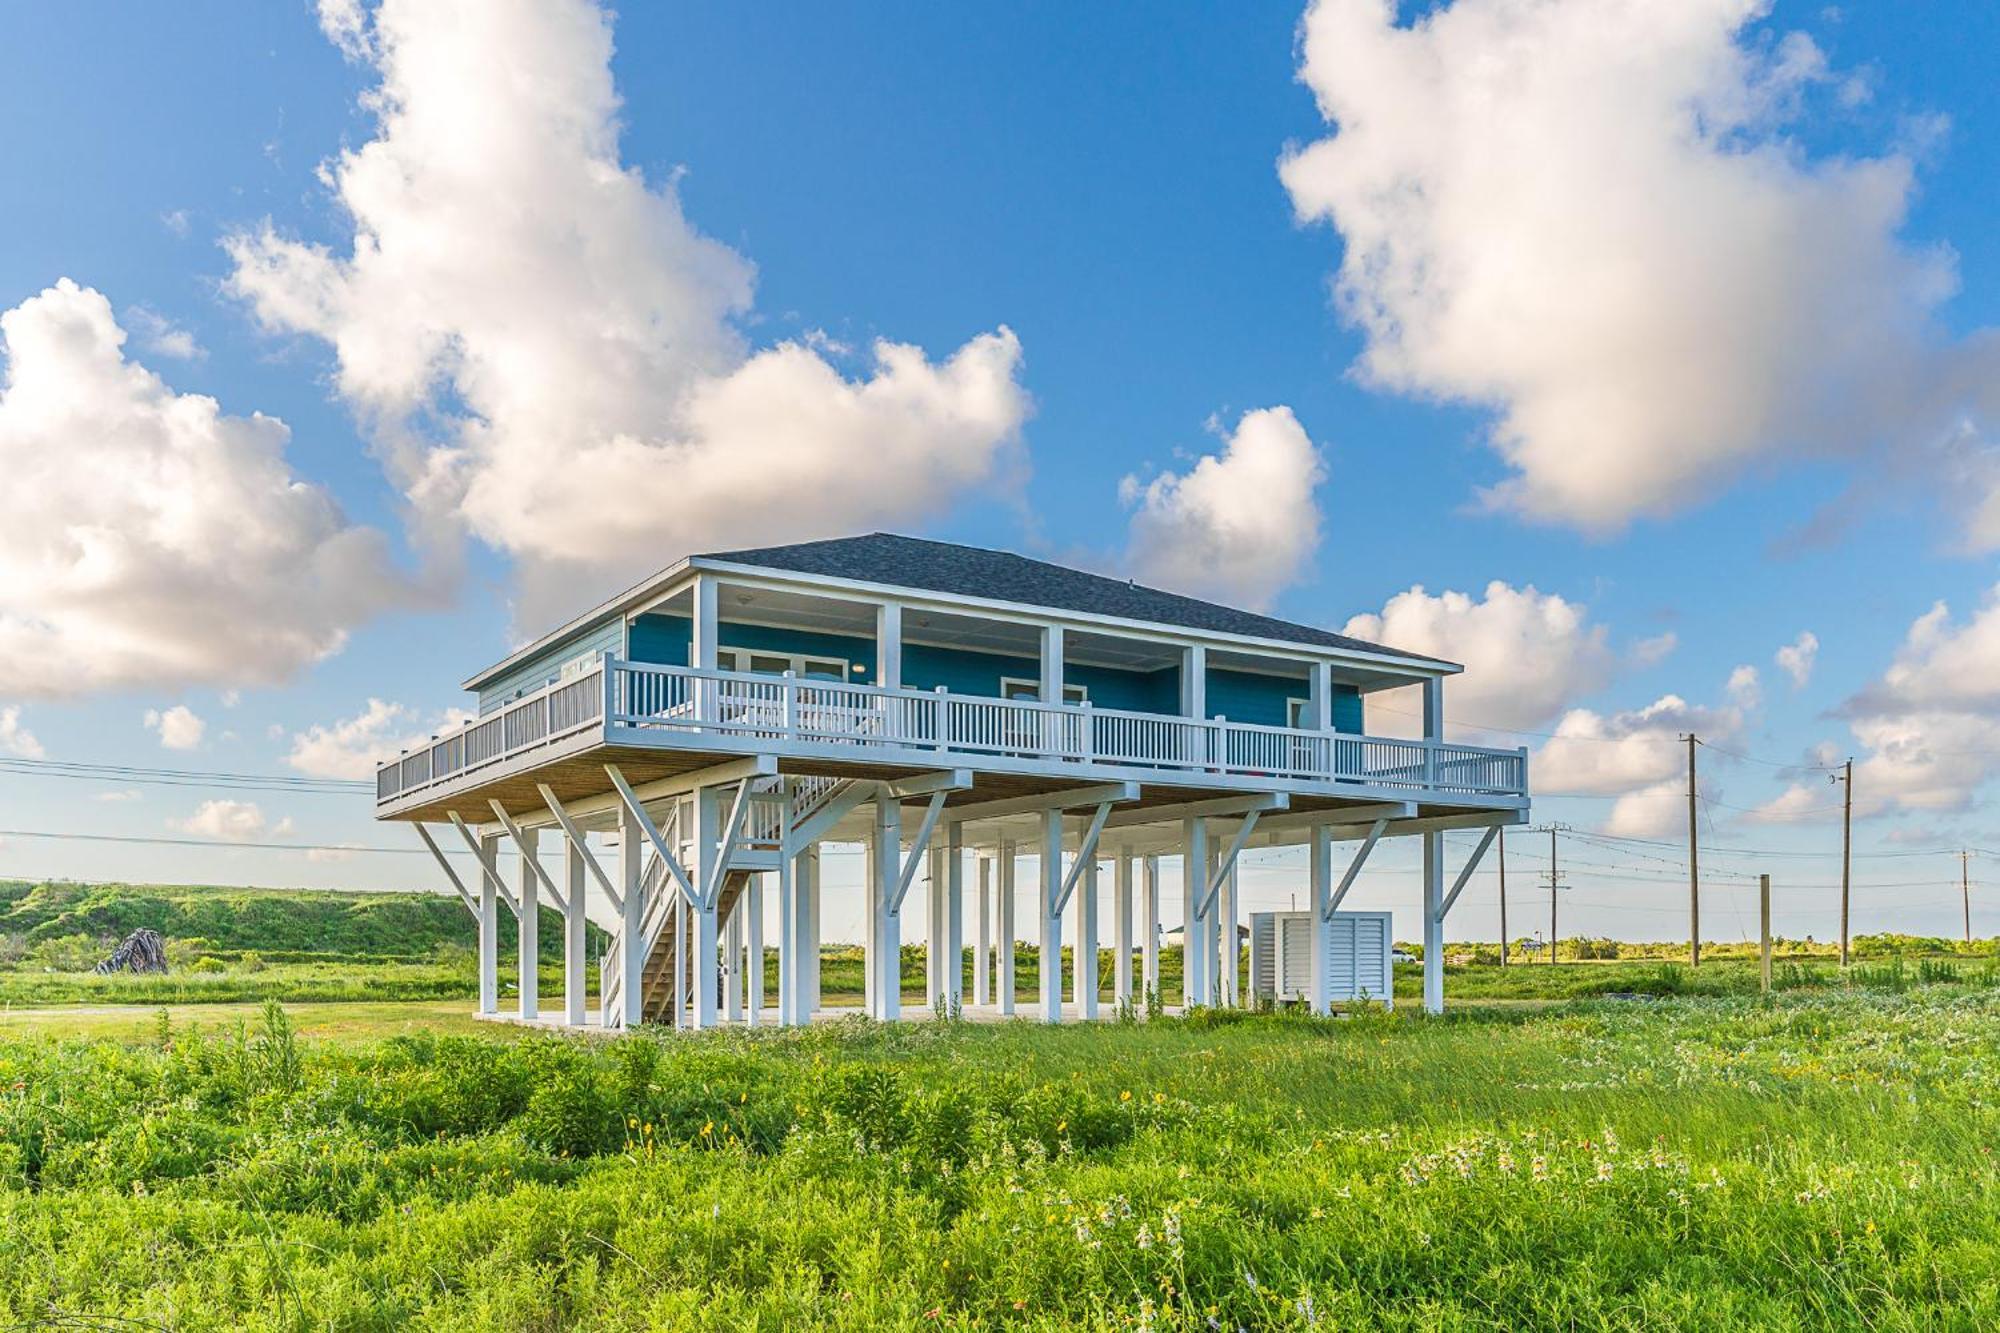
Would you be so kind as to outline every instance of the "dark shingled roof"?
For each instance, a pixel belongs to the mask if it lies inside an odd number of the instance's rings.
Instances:
[[[1314,628],[1005,552],[885,533],[711,554],[697,558],[1154,623],[1425,661],[1437,660]]]

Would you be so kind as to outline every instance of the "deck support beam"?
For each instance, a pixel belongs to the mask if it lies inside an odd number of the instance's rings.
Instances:
[[[1142,898],[1143,904],[1141,927],[1141,1007],[1149,1007],[1156,1001],[1162,1002],[1160,968],[1161,901],[1160,890],[1160,858],[1156,854],[1144,857],[1144,872]]]
[[[977,857],[975,927],[972,1004],[983,1007],[991,1003],[991,925],[993,857],[982,854]]]
[[[1077,901],[1072,952],[1072,996],[1079,1020],[1090,1021],[1099,1018],[1100,964],[1098,945],[1098,866],[1094,839],[1089,839],[1090,846],[1079,851],[1080,858],[1073,876]]]
[[[996,978],[997,1001],[1002,1016],[1013,1016],[1016,1003],[1016,924],[1015,915],[1017,851],[1012,841],[1002,841],[996,859],[997,883]]]
[[[564,877],[568,891],[563,910],[564,1020],[569,1027],[583,1027],[587,1021],[587,954],[585,865],[589,853],[581,838],[567,838],[564,844]]]
[[[1211,1004],[1206,961],[1214,953],[1209,943],[1202,907],[1210,861],[1208,829],[1204,818],[1190,818],[1183,823],[1183,970],[1182,997],[1184,1008]]]
[[[1042,1021],[1059,1024],[1062,1020],[1061,904],[1064,890],[1063,857],[1063,814],[1059,808],[1042,810],[1037,848],[1041,883],[1038,895],[1038,975]]]
[[[431,854],[461,901],[477,921],[479,913],[478,903],[464,886],[456,871],[450,864],[425,825],[419,822],[412,825],[419,837]]]
[[[1113,981],[1114,1001],[1123,1016],[1134,1009],[1133,981],[1134,880],[1134,856],[1129,846],[1120,846],[1116,852],[1113,918]]]
[[[900,802],[883,793],[874,802],[873,850],[868,898],[871,926],[866,946],[869,1015],[879,1021],[896,1021],[900,1016],[900,897],[903,863]]]

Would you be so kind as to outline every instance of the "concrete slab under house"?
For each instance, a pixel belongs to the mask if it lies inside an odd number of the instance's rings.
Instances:
[[[821,1009],[822,846],[863,845],[864,1011],[885,1022],[904,1017],[899,972],[905,906],[920,883],[927,897],[928,1005],[981,1017],[1016,1013],[1013,939],[1033,939],[1050,960],[1028,1013],[1050,1022],[1100,1018],[1101,954],[1108,937],[1116,1006],[1247,1004],[1239,973],[1236,861],[1246,848],[1308,847],[1311,930],[1324,937],[1368,856],[1384,838],[1421,838],[1425,1008],[1441,1010],[1443,920],[1498,828],[1527,821],[1526,751],[1446,743],[1443,686],[1456,664],[1012,554],[882,533],[688,557],[469,678],[478,717],[379,767],[377,818],[413,823],[479,925],[478,1012],[499,1018],[499,935],[509,917],[518,937],[517,1019],[577,1027],[810,1021]],[[1424,699],[1420,737],[1370,737],[1363,727],[1368,694],[1413,685]],[[540,904],[561,913],[563,1011],[539,1013]],[[1162,893],[1178,893],[1186,947],[1180,994],[1158,996]],[[586,997],[586,922],[608,933],[595,1011]],[[1486,834],[1447,886],[1443,833],[1469,829]],[[765,894],[775,899],[777,994],[764,995]],[[1305,999],[1325,1013],[1335,981],[1315,963]],[[479,860],[468,884],[441,853],[461,839]],[[1111,922],[1098,921],[1100,874],[1113,884]],[[967,997],[961,964],[970,931],[974,963]]]

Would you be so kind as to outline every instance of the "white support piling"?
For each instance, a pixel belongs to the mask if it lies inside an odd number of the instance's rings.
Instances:
[[[1442,907],[1444,862],[1442,833],[1423,834],[1423,1002],[1426,1013],[1441,1013],[1444,1005],[1443,973],[1444,923]]]
[[[863,1012],[873,1017],[877,1012],[875,984],[877,969],[875,960],[877,915],[876,898],[881,891],[882,861],[879,830],[881,822],[878,803],[877,817],[872,821],[863,852],[864,865],[862,898],[864,970],[863,989]]]
[[[946,910],[945,901],[946,891],[945,848],[934,838],[926,857],[927,905],[925,964],[925,1003],[929,1008],[947,1004]]]
[[[1331,930],[1332,860],[1332,826],[1318,823],[1309,830],[1309,906],[1311,945],[1309,1001],[1311,1013],[1325,1015],[1331,1012],[1331,981],[1328,968]]]
[[[1015,846],[1010,842],[1002,842],[998,856],[996,968],[997,1002],[1002,1016],[1013,1016],[1016,1004],[1016,933],[1015,910],[1017,855]]]
[[[1198,900],[1205,892],[1207,875],[1211,863],[1208,832],[1205,820],[1197,817],[1183,821],[1183,901],[1184,905],[1183,954],[1183,1004],[1189,1007],[1212,1004],[1208,973],[1213,956],[1213,942],[1205,926],[1205,919],[1197,916]]]
[[[744,1007],[743,1002],[745,977],[744,948],[744,899],[740,896],[734,910],[730,912],[723,928],[724,942],[721,968],[724,1001],[723,1016],[728,1022],[739,1022],[743,1019]]]
[[[580,840],[565,838],[565,902],[563,947],[564,965],[564,1020],[568,1026],[581,1027],[587,1022],[586,924],[586,849]]]
[[[1113,922],[1114,949],[1113,970],[1114,1001],[1121,1009],[1129,1010],[1134,1006],[1132,953],[1134,920],[1134,857],[1130,847],[1120,847],[1117,851]]]
[[[498,1011],[498,940],[499,918],[498,910],[500,886],[491,867],[497,864],[499,834],[490,834],[480,838],[482,866],[478,904],[478,1013],[484,1016],[495,1016]]]
[[[875,800],[875,839],[874,874],[868,898],[873,925],[867,959],[868,973],[873,982],[869,1015],[882,1022],[900,1019],[900,913],[896,899],[900,886],[900,870],[903,862],[901,806],[893,795],[885,794]]]
[[[802,970],[800,947],[798,878],[795,855],[781,849],[775,880],[777,899],[777,1005],[779,1026],[791,1026],[797,1022],[795,1009]]]
[[[956,1013],[964,1005],[964,851],[962,826],[954,821],[946,831],[946,856],[944,898],[945,916],[944,943],[944,974],[947,1008]]]
[[[1239,986],[1241,954],[1238,927],[1240,917],[1238,908],[1239,886],[1237,863],[1232,860],[1224,876],[1218,901],[1217,918],[1221,989],[1220,1002],[1224,1007],[1237,1008],[1242,1000]]]
[[[689,980],[692,992],[691,1026],[706,1030],[718,1026],[718,1003],[719,938],[717,905],[713,899],[704,899],[690,914]],[[709,785],[695,792],[693,857],[699,869],[689,868],[696,884],[706,886],[713,880],[719,886],[721,880],[717,859],[723,852],[722,787]]]
[[[631,811],[620,807],[619,883],[623,906],[613,947],[620,957],[621,988],[616,1013],[602,1017],[605,1026],[622,1026],[629,1030],[641,1023],[643,1012],[643,925],[646,909],[643,891],[643,864],[645,837],[637,816]]]
[[[537,830],[523,830],[517,865],[517,1015],[522,1022],[535,1021],[539,1014],[539,904],[538,900],[539,878],[534,867],[538,841]]]
[[[764,888],[765,874],[751,875],[738,916],[744,917],[746,1001],[746,1022],[753,1028],[761,1024],[764,1005]]]
[[[1042,1021],[1059,1024],[1062,1020],[1062,974],[1061,949],[1062,922],[1059,907],[1063,884],[1063,816],[1059,808],[1042,812],[1038,850],[1040,881],[1037,902],[1039,955],[1038,971]]]
[[[990,968],[992,962],[991,943],[991,896],[993,859],[982,853],[977,858],[975,936],[973,966],[973,1005],[982,1007],[991,1004]]]
[[[1096,856],[1092,854],[1085,858],[1075,891],[1076,903],[1072,965],[1072,993],[1078,1019],[1086,1021],[1099,1018],[1100,964],[1098,945],[1098,865]]]
[[[817,843],[803,852],[796,865],[805,935],[802,947],[802,992],[796,1003],[799,1023],[810,1023],[821,1002],[820,950],[821,946],[821,904],[822,898],[819,849]]]
[[[1160,924],[1160,859],[1156,854],[1144,858],[1143,905],[1141,931],[1141,980],[1142,1000],[1149,1001],[1156,997],[1162,1000],[1159,958],[1161,929]]]

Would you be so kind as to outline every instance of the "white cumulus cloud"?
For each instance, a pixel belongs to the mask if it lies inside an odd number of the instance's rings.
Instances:
[[[1738,667],[1725,686],[1726,703],[1715,706],[1695,705],[1679,695],[1667,694],[1643,708],[1607,714],[1587,708],[1572,709],[1559,720],[1553,735],[1531,754],[1531,788],[1540,795],[1616,797],[1603,822],[1603,831],[1629,836],[1650,836],[1685,827],[1686,734],[1693,733],[1705,740],[1727,742],[1742,732],[1747,712],[1755,707],[1754,673]],[[1712,799],[1719,792],[1711,766],[1698,763],[1697,793]]]
[[[178,750],[190,750],[198,747],[204,735],[206,722],[185,705],[176,705],[166,710],[148,710],[144,716],[145,725],[156,733],[163,748]]]
[[[1029,402],[1017,379],[1022,349],[1006,327],[977,336],[937,362],[913,345],[877,340],[864,373],[850,378],[804,339],[753,351],[739,328],[751,311],[753,265],[688,222],[672,181],[653,183],[621,160],[610,17],[590,0],[388,0],[372,11],[343,0],[322,4],[322,26],[350,57],[368,64],[380,82],[364,96],[375,136],[322,171],[353,228],[341,251],[260,230],[231,237],[232,288],[269,328],[313,334],[334,348],[338,391],[372,428],[392,472],[433,535],[467,531],[518,560],[526,619],[575,608],[582,595],[687,550],[820,537],[925,517],[1005,475]]]
[[[1789,676],[1795,689],[1804,687],[1810,680],[1815,664],[1820,643],[1816,635],[1810,631],[1803,631],[1793,643],[1780,647],[1773,658],[1777,666]]]
[[[322,778],[361,779],[372,778],[380,761],[426,742],[434,734],[459,725],[473,716],[468,710],[450,709],[436,716],[428,727],[421,726],[419,712],[402,704],[371,698],[359,714],[327,724],[316,724],[294,735],[286,763],[301,773]]]
[[[1127,563],[1143,578],[1179,591],[1259,608],[1303,574],[1320,540],[1320,515],[1314,492],[1326,473],[1318,451],[1288,406],[1244,412],[1232,434],[1211,423],[1223,442],[1220,452],[1202,457],[1183,473],[1162,472],[1146,481],[1129,474],[1121,484],[1121,499],[1133,508]]]
[[[1970,618],[1957,623],[1942,600],[1913,621],[1887,670],[1843,705],[1841,711],[1863,753],[1854,766],[1854,801],[1857,814],[1875,814],[1890,810],[1957,811],[1975,805],[1983,785],[2000,771],[2000,586],[1994,587]]]
[[[282,837],[290,835],[292,827],[289,817],[272,825],[258,804],[230,799],[211,799],[201,803],[192,814],[184,818],[169,821],[170,827],[191,835],[233,842],[248,842],[264,836]]]
[[[1794,456],[1879,453],[1897,467],[1922,454],[1943,470],[1976,471],[1969,541],[2000,543],[2000,502],[1977,509],[1999,471],[1976,446],[2000,411],[2000,338],[1988,333],[1952,343],[1936,314],[1957,285],[1952,252],[1901,239],[1915,184],[1913,153],[1814,155],[1793,131],[1821,94],[1837,99],[1839,83],[1813,41],[1797,32],[1769,42],[1754,28],[1769,0],[1455,0],[1401,22],[1392,0],[1316,0],[1303,21],[1301,72],[1332,132],[1285,155],[1279,170],[1300,219],[1331,222],[1345,243],[1335,286],[1339,309],[1367,338],[1359,370],[1378,387],[1491,408],[1493,445],[1512,473],[1485,498],[1533,519],[1613,532],[1637,516],[1671,514],[1713,495],[1742,472]]]
[[[104,295],[65,279],[0,316],[7,372],[0,399],[0,651],[0,693],[54,697],[100,690],[189,685],[277,684],[341,647],[350,627],[406,596],[381,533],[348,523],[328,493],[293,476],[283,457],[290,431],[274,417],[225,415],[212,397],[179,393],[123,353],[124,336]]]
[[[34,734],[21,724],[21,708],[15,705],[0,708],[0,755],[31,759],[45,758],[45,749]]]
[[[1590,623],[1588,606],[1495,579],[1480,597],[1449,590],[1433,596],[1420,585],[1391,597],[1380,612],[1352,616],[1341,632],[1358,638],[1463,664],[1466,671],[1446,682],[1446,720],[1453,728],[1531,730],[1543,727],[1577,699],[1609,683],[1620,665],[1604,626]],[[1640,646],[1647,661],[1657,660],[1658,640]],[[1407,716],[1399,727],[1385,718],[1387,729],[1409,731]]]

